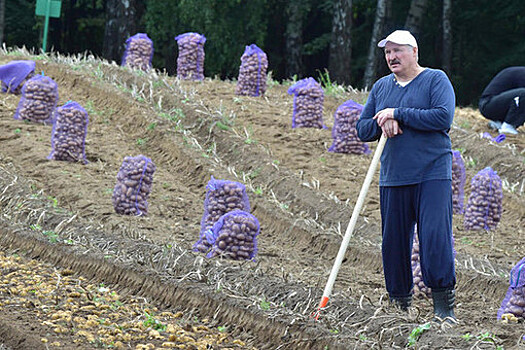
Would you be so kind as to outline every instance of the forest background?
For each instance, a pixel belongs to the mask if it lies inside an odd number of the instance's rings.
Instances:
[[[514,65],[525,65],[525,1],[519,0],[232,0],[62,0],[61,17],[49,19],[48,48],[63,54],[88,53],[120,63],[126,39],[137,33],[147,33],[154,43],[154,67],[176,75],[177,45],[173,37],[186,32],[198,32],[207,38],[205,46],[205,76],[226,79],[237,79],[241,56],[246,46],[254,43],[267,53],[272,78],[277,80],[296,79],[312,76],[318,80],[327,80],[359,89],[369,88],[377,78],[389,73],[381,50],[376,47],[377,42],[395,29],[409,29],[416,37],[419,43],[420,65],[443,69],[450,76],[456,92],[457,104],[463,106],[476,106],[483,88],[500,69]],[[24,46],[37,52],[41,49],[44,23],[44,19],[35,15],[35,0],[0,0],[0,42],[9,47]]]

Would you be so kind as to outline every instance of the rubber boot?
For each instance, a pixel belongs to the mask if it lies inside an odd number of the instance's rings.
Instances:
[[[412,295],[405,297],[389,297],[390,301],[395,307],[399,308],[403,311],[408,311],[408,308],[411,306],[412,302]]]
[[[454,313],[455,297],[455,289],[450,289],[438,290],[432,289],[432,294],[434,310],[435,318],[434,316],[434,321],[442,322],[446,322],[450,324],[457,324],[457,320]]]

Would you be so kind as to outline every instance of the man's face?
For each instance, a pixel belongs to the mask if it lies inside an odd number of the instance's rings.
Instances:
[[[384,49],[386,61],[390,70],[395,74],[401,74],[407,71],[417,65],[417,49],[412,47],[408,45],[401,45],[390,42],[387,42]]]

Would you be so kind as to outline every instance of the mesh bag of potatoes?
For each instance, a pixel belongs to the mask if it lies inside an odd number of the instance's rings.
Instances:
[[[175,39],[178,45],[177,72],[177,77],[186,80],[204,80],[204,58],[205,60],[204,44],[206,40],[205,36],[197,33],[189,32],[177,36]]]
[[[153,181],[153,177],[156,167],[152,160],[142,155],[134,157],[128,156],[124,158],[123,162],[117,175],[117,182],[114,189],[112,199],[112,204],[117,214],[142,216],[147,215],[148,207],[147,199],[152,188]]]
[[[126,48],[123,55],[122,62],[122,66],[127,66],[133,69],[137,69],[147,71],[151,68],[153,55],[154,54],[153,41],[149,38],[147,34],[143,33],[138,33],[126,40]]]
[[[510,321],[508,320],[518,321],[518,319],[525,319],[525,257],[511,270],[509,281],[509,287],[500,307],[497,314],[497,319]]]
[[[413,245],[411,258],[411,262],[413,277],[413,293],[414,297],[431,297],[431,289],[425,285],[422,274],[420,262],[420,254],[419,241],[417,232],[414,232]]]
[[[53,120],[53,125],[51,141],[52,150],[47,159],[74,162],[80,162],[86,164],[87,162],[85,155],[85,142],[89,120],[88,114],[85,109],[76,102],[69,102],[61,107],[56,108]]]
[[[471,191],[464,214],[464,228],[467,230],[492,230],[496,228],[501,219],[503,194],[502,189],[502,181],[495,171],[491,168],[487,167],[476,174],[471,181]]]
[[[418,298],[425,297],[431,298],[431,288],[426,285],[423,278],[420,261],[420,247],[418,234],[416,225],[416,228],[414,234],[412,251],[411,260],[411,264],[413,275],[413,293],[414,297]],[[456,256],[456,251],[457,250],[453,249],[454,256]],[[454,245],[454,239],[452,236],[452,245]]]
[[[58,100],[58,87],[55,81],[49,77],[42,75],[36,75],[27,81],[23,86],[20,100],[13,119],[50,124],[53,118],[53,113],[56,107]]]
[[[465,165],[461,155],[460,151],[453,151],[452,172],[452,190],[453,214],[464,214],[464,189],[466,178]]]
[[[245,50],[241,58],[241,67],[240,65],[238,80],[235,93],[238,95],[253,96],[259,96],[265,93],[266,87],[268,61],[267,56],[255,43],[245,47]]]
[[[221,256],[236,260],[253,260],[257,252],[257,237],[260,231],[260,226],[256,217],[247,212],[239,210],[234,210],[224,215],[213,225],[208,242],[212,244],[211,249],[207,255],[207,258]]]
[[[232,181],[224,180],[217,180],[212,176],[206,187],[206,195],[204,203],[204,213],[201,222],[201,227],[198,241],[193,246],[194,251],[206,253],[211,249],[214,241],[212,231],[214,225],[226,213],[236,210],[250,212],[250,205],[244,184]]]
[[[361,142],[357,135],[356,124],[359,118],[363,108],[363,106],[351,100],[348,100],[339,106],[334,114],[334,125],[332,129],[332,134],[333,142],[328,152],[342,153],[365,154],[371,154],[368,144]]]
[[[2,90],[4,92],[16,94],[20,94],[23,86],[27,80],[34,76],[35,62],[30,60],[16,60],[10,62],[7,64],[0,66],[0,78]]]
[[[294,95],[293,105],[292,128],[300,127],[313,128],[324,128],[323,119],[323,114],[324,92],[320,84],[316,82],[314,78],[309,77],[298,81],[288,89],[288,94]]]

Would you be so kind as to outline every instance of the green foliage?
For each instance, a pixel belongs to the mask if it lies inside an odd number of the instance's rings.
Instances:
[[[155,320],[154,316],[146,312],[145,311],[146,320],[143,321],[143,325],[148,328],[150,327],[154,329],[159,331],[163,331],[165,330],[167,326],[156,319]]]
[[[431,323],[425,323],[425,324],[417,326],[417,327],[413,329],[408,338],[408,346],[414,346],[417,342],[420,336],[431,327]]]

